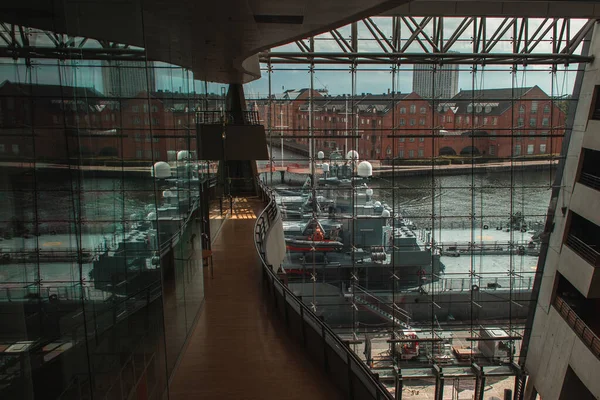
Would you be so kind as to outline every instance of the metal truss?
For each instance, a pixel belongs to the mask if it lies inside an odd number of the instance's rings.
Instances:
[[[143,61],[147,57],[144,49],[114,42],[67,35],[53,32],[0,22],[0,57],[6,57],[16,59],[23,58],[27,60],[34,58],[69,59],[102,60],[122,60]]]
[[[593,57],[577,53],[581,45],[593,28],[596,20],[588,20],[580,29],[571,29],[571,18],[559,18],[531,19],[527,18],[453,17],[424,17],[420,19],[409,17],[388,17],[391,22],[391,31],[387,28],[388,33],[371,17],[350,25],[349,35],[343,36],[337,28],[318,36],[296,41],[299,51],[279,51],[275,49],[260,53],[259,58],[262,63],[311,64],[423,64],[506,64],[513,65],[546,64],[555,65],[593,61]],[[315,48],[315,41],[327,40],[336,51],[321,51]],[[377,44],[364,51],[358,45],[367,42]],[[359,40],[359,23],[361,30],[362,34]]]

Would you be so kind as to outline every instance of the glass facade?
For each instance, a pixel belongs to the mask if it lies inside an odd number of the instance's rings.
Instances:
[[[312,51],[307,57],[291,43],[262,54],[263,78],[246,85],[247,102],[258,110],[267,130],[271,160],[260,165],[261,179],[275,190],[283,217],[287,254],[282,266],[290,289],[331,326],[394,392],[401,380],[405,392],[431,394],[440,384],[459,398],[475,398],[475,376],[487,375],[495,396],[502,397],[504,389],[515,389],[515,377],[524,361],[520,354],[528,314],[535,306],[534,286],[544,227],[565,134],[570,128],[569,112],[575,109],[578,94],[572,92],[579,67],[537,62],[533,67],[490,60],[484,63],[457,61],[449,69],[422,62],[423,43],[407,44],[412,40],[409,22],[381,16],[298,42],[298,47]],[[414,49],[400,62],[385,61],[383,37]],[[456,47],[467,53],[473,45],[470,29],[459,34]],[[444,37],[450,38],[462,19],[444,18]],[[511,33],[503,32],[498,47],[509,46]],[[351,55],[335,50],[352,42]],[[550,51],[550,39],[541,41],[542,51]],[[586,21],[571,21],[575,25],[583,25]],[[377,49],[384,55],[375,60]],[[432,87],[422,90],[425,81]]]
[[[197,161],[196,116],[201,111],[222,109],[223,99],[220,86],[195,80],[190,71],[164,63],[150,62],[138,56],[136,61],[81,59],[59,59],[44,56],[44,47],[53,48],[52,38],[66,37],[24,27],[29,42],[38,44],[40,58],[0,58],[0,307],[3,313],[0,333],[0,395],[1,399],[162,398],[169,379],[204,300],[202,249],[210,249],[210,232],[219,230],[224,208],[218,200],[215,186],[216,164]],[[101,45],[90,39],[81,46],[92,51]],[[10,25],[3,25],[3,35],[10,35]],[[83,38],[71,38],[76,44]]]
[[[244,86],[248,115],[258,114],[267,131],[271,160],[257,164],[261,179],[276,190],[284,225],[287,252],[280,275],[292,291],[337,333],[392,391],[428,394],[440,386],[462,398],[473,398],[476,383],[484,374],[496,393],[512,387],[523,363],[519,350],[527,328],[526,319],[535,301],[536,263],[542,248],[541,235],[565,136],[578,94],[572,90],[579,69],[539,56],[554,51],[552,40],[540,40],[532,65],[504,61],[466,62],[452,50],[444,68],[422,55],[433,41],[417,35],[408,20],[373,18],[295,44],[318,56],[309,61],[282,55],[296,49],[291,43],[261,55],[263,77]],[[227,110],[224,85],[197,80],[188,69],[146,59],[144,49],[2,24],[0,39],[31,43],[36,51],[8,49],[0,60],[0,336],[0,399],[165,398],[171,377],[204,301],[203,250],[208,250],[231,205],[232,177],[219,176],[218,161],[198,160],[197,124],[223,124]],[[447,25],[423,26],[422,34],[454,39],[452,46],[475,52],[471,31],[450,18]],[[491,28],[486,35],[488,52],[509,52],[512,29],[496,35]],[[372,56],[345,61],[342,56],[317,57],[337,46]],[[411,56],[383,61],[375,52],[378,47],[392,46]],[[584,21],[572,20],[567,33],[573,41]],[[534,29],[543,30],[545,21],[522,20]]]

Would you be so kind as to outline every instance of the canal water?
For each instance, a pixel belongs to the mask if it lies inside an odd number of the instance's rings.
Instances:
[[[528,224],[542,223],[545,219],[555,176],[555,169],[533,171],[495,172],[455,175],[398,177],[394,179],[374,179],[369,185],[374,191],[374,198],[392,205],[406,217],[411,219],[419,226],[425,226],[433,228],[460,229],[481,228],[486,225],[490,228],[494,228],[507,225],[511,216],[521,212]],[[286,162],[295,162],[302,165],[306,164],[306,157],[299,156],[284,150],[283,157]],[[302,185],[307,177],[286,173],[286,184]],[[273,147],[272,154],[277,166],[281,157],[281,149]],[[273,184],[280,184],[280,173],[273,173]]]

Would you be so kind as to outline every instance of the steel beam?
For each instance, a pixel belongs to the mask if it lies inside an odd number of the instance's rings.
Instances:
[[[389,17],[391,29],[388,33],[378,24],[383,18],[368,18],[351,25],[350,34],[343,38],[338,29],[315,37],[313,41],[334,40],[341,51],[308,51],[294,52],[273,50],[259,54],[260,62],[275,64],[295,64],[302,63],[325,64],[440,64],[449,63],[456,64],[555,65],[591,62],[593,57],[581,54],[579,50],[588,33],[593,29],[596,20],[590,20],[576,31],[571,29],[571,20],[567,18],[547,18],[541,21],[524,18],[498,18],[478,17],[452,18],[428,16],[420,19],[413,17]],[[376,42],[380,49],[361,51],[361,45],[367,41]],[[370,36],[358,39],[357,25],[363,24]],[[510,42],[511,53],[501,50],[499,44]],[[546,51],[539,51],[541,43],[549,44]],[[465,43],[470,42],[470,52],[464,53]],[[455,26],[455,29],[444,29],[449,26]],[[465,37],[465,32],[472,32],[469,36]]]

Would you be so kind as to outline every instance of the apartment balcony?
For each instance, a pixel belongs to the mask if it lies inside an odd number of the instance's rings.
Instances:
[[[568,234],[565,244],[578,254],[579,256],[585,260],[594,267],[598,267],[600,263],[600,253],[596,250],[595,246],[587,244],[586,242],[572,234]]]
[[[600,190],[600,151],[584,148],[581,155],[582,160],[581,165],[578,182],[585,186],[596,190]]]
[[[565,243],[561,252],[559,266],[558,270],[585,296],[591,298],[600,297],[600,270],[597,265],[600,265],[600,253],[594,248],[581,239],[572,234],[567,236]]]
[[[584,135],[583,140],[582,146],[586,149],[592,149],[600,152],[600,136],[596,133],[600,131],[600,120],[595,120],[591,119],[587,121],[586,134]]]
[[[569,212],[567,227],[565,234],[564,245],[561,252],[558,270],[586,297],[591,298],[600,297],[600,227],[577,213],[575,209]]]
[[[589,173],[583,173],[583,171],[579,179],[579,182],[588,187],[592,188],[596,190],[600,190],[600,177],[597,176]]]
[[[599,335],[600,331],[600,326],[597,321],[593,322],[596,326],[591,326],[586,323],[574,308],[579,308],[580,304],[569,304],[569,300],[565,300],[560,296],[556,296],[553,303],[554,307],[566,322],[573,330],[582,341],[595,356],[600,360],[600,339]]]

